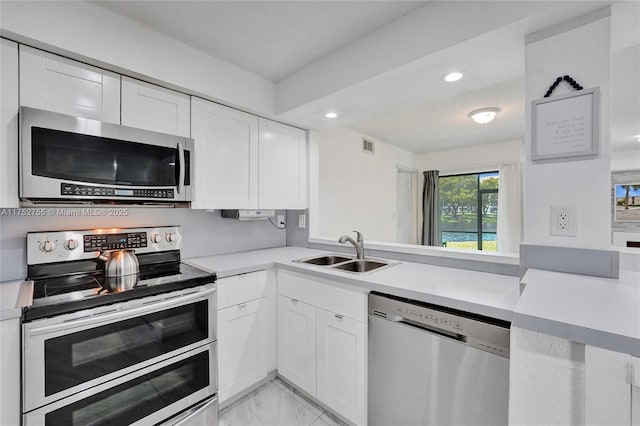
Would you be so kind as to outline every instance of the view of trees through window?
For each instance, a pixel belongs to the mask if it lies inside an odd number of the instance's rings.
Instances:
[[[498,172],[489,172],[472,174],[445,176],[439,177],[439,192],[441,232],[441,239],[443,246],[457,248],[491,251],[496,251],[499,176]]]

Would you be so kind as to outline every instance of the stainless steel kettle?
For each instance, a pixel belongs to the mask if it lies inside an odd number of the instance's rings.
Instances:
[[[105,277],[105,284],[108,291],[113,292],[126,290],[132,288],[138,283],[139,263],[133,249],[123,249],[121,250],[115,250],[107,252],[101,252],[98,256],[99,259],[105,262],[105,267],[104,271]]]

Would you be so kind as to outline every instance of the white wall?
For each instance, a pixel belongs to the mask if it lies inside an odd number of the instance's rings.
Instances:
[[[339,239],[339,235],[348,234],[354,229],[363,233],[366,240],[375,241],[392,242],[396,241],[396,227],[395,216],[397,191],[396,186],[396,172],[399,165],[414,170],[414,154],[384,142],[375,141],[375,154],[362,152],[362,134],[346,128],[341,127],[315,133],[312,137],[312,143],[317,144],[318,154],[318,177],[319,194],[318,203],[319,211],[314,219],[314,224],[319,226],[311,230],[315,236]]]
[[[446,174],[457,174],[484,171],[490,171],[497,170],[499,164],[513,163],[522,161],[523,153],[523,142],[518,140],[488,144],[479,146],[472,146],[448,150],[418,154],[416,157],[416,165],[418,169],[422,171],[431,170],[439,170],[441,175]]]
[[[606,17],[576,28],[526,45],[525,54],[527,116],[527,129],[530,129],[530,101],[542,98],[548,88],[558,76],[569,75],[585,88],[600,87],[600,141],[599,154],[593,159],[574,161],[560,161],[552,163],[532,163],[530,159],[530,131],[526,134],[525,191],[524,213],[525,217],[525,243],[533,244],[600,249],[609,249],[611,240],[609,131],[610,29],[610,18]],[[572,206],[576,208],[577,237],[550,236],[550,206]],[[568,93],[572,89],[563,83],[554,94]]]
[[[640,149],[633,151],[632,150],[626,151],[614,151],[610,153],[611,159],[611,171],[625,171],[636,170],[640,169]]]
[[[220,60],[100,7],[87,2],[73,1],[3,1],[1,6],[0,23],[0,35],[5,37],[100,66],[133,76],[215,100],[263,115],[272,116],[275,110],[275,84],[263,78]]]

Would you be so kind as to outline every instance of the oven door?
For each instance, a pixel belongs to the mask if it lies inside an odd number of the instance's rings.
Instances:
[[[192,176],[191,157],[194,143],[192,139],[70,116],[31,108],[21,107],[21,179],[20,197],[28,199],[63,199],[78,200],[111,199],[185,202],[192,200]]]
[[[23,415],[23,425],[28,426],[71,426],[90,425],[94,426],[109,425],[147,425],[156,424],[194,406],[215,395],[217,388],[217,371],[216,342],[195,349],[94,387]],[[209,413],[210,418],[214,417],[213,413]],[[214,406],[218,406],[216,398]],[[215,415],[217,423],[217,409]]]
[[[203,345],[216,340],[216,302],[215,283],[203,286],[129,301],[31,322],[23,324],[23,412],[27,412],[60,399]]]

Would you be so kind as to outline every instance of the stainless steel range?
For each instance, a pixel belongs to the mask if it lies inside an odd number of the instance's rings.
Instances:
[[[144,425],[161,424],[217,425],[216,276],[180,262],[181,232],[179,227],[148,228],[28,233],[27,238],[28,281],[22,286],[21,296],[30,295],[33,301],[23,309],[22,337],[23,425]]]

